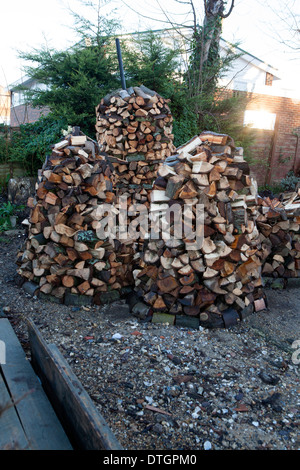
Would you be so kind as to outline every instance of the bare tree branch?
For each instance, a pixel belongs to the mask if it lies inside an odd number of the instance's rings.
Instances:
[[[159,19],[151,17],[152,16],[145,15],[141,13],[135,9],[133,8],[129,5],[123,0],[121,0],[124,5],[129,9],[134,12],[138,15],[142,17],[150,20],[155,21],[166,24],[168,22],[165,20]],[[181,25],[182,27],[182,24],[176,23],[173,24],[177,26],[177,27]]]
[[[190,38],[189,38],[182,33],[178,27],[178,26],[182,27],[182,24],[180,25],[177,24],[172,21],[169,16],[165,11],[161,5],[160,6],[159,0],[156,0],[156,2],[165,16],[167,20],[171,25],[173,28],[177,33],[178,34],[185,39],[185,40],[190,41]],[[193,2],[188,2],[191,3]]]
[[[267,5],[280,22],[276,27],[277,28],[272,28],[272,33],[273,37],[276,36],[276,40],[280,43],[283,44],[293,51],[300,51],[300,11],[296,14],[296,9],[299,3],[297,3],[285,0],[280,6],[280,9],[274,7],[267,2]]]

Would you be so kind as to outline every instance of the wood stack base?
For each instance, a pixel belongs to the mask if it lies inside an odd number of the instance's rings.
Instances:
[[[70,135],[55,145],[41,172],[35,198],[28,200],[31,209],[28,239],[18,259],[19,274],[24,278],[27,291],[56,302],[71,305],[103,305],[135,292],[136,303],[131,301],[132,312],[141,318],[157,322],[167,322],[183,326],[229,327],[253,312],[266,308],[260,273],[262,251],[259,246],[259,235],[255,221],[257,216],[256,187],[249,175],[249,167],[229,136],[210,133],[204,133],[192,139],[163,161],[157,161],[157,168],[145,178],[149,186],[143,199],[140,192],[130,192],[131,162],[98,151],[96,144],[83,135]],[[151,227],[156,236],[154,240],[142,236],[137,240],[124,241],[97,238],[103,215],[99,216],[99,209],[107,202],[118,212],[119,194],[144,203],[150,214]],[[171,239],[157,236],[158,227],[168,207],[178,204],[193,207],[197,203],[204,207],[203,244],[193,251],[186,248],[192,241],[183,237],[174,241],[174,220],[165,227]],[[194,208],[185,223],[189,228],[196,229]],[[129,222],[135,222],[134,214]],[[124,178],[119,178],[124,170]]]

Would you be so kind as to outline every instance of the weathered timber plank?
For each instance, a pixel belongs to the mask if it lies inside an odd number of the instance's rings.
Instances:
[[[6,350],[6,363],[1,365],[4,378],[12,398],[25,434],[30,444],[30,449],[35,450],[72,450],[72,447],[46,395],[38,378],[26,357],[21,345],[18,340],[7,318],[2,318],[0,321],[0,339],[5,342]]]
[[[0,371],[0,450],[21,450],[30,449],[30,445],[25,435],[20,422],[15,408],[8,392]]]
[[[122,447],[108,426],[105,420],[95,407],[91,399],[79,381],[58,349],[55,344],[47,344],[42,337],[38,329],[32,321],[28,320],[28,326],[29,338],[31,346],[33,365],[45,388],[57,413],[68,432],[71,440],[76,448],[87,450],[122,450]]]

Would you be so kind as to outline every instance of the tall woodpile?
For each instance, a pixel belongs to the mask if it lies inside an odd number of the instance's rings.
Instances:
[[[127,224],[128,241],[121,243],[120,249],[130,252],[127,262],[131,263],[135,252],[141,248],[143,241],[142,237],[132,239],[132,233],[137,229],[137,209],[140,204],[144,205],[148,211],[150,203],[150,194],[159,166],[164,159],[171,156],[176,149],[173,143],[174,137],[172,130],[173,118],[168,104],[169,100],[165,99],[154,91],[142,85],[138,87],[128,88],[124,90],[117,90],[104,97],[96,108],[96,138],[100,147],[107,155],[107,159],[112,165],[114,170],[112,178],[114,190],[119,202],[121,197],[126,198],[126,202],[122,202],[122,209],[125,203],[128,215]]]
[[[173,119],[167,101],[155,92],[143,86],[122,90],[118,90],[104,97],[96,108],[96,138],[101,149],[107,154],[107,158],[112,164],[114,168],[113,181],[117,196],[128,195],[128,204],[149,202],[149,195],[159,164],[167,157],[173,154],[175,150],[173,142],[172,125]]]
[[[260,234],[260,238],[262,250],[263,264],[262,274],[265,277],[285,279],[299,277],[300,273],[300,235],[299,231],[300,225],[300,189],[292,193],[285,193],[281,199],[268,197],[258,198],[258,204],[259,214],[257,218],[257,224]]]
[[[150,305],[154,314],[169,313],[169,323],[180,323],[184,315],[197,318],[202,325],[225,326],[255,311],[265,308],[265,301],[262,289],[259,235],[255,221],[257,214],[257,190],[254,182],[249,174],[249,167],[243,158],[241,149],[236,149],[230,136],[206,132],[177,149],[177,154],[168,157],[160,168],[151,193],[151,208],[150,212],[153,223],[165,225],[164,231],[158,240],[152,239],[146,242],[137,266],[134,266],[135,289],[137,294]],[[175,225],[172,219],[164,220],[168,209],[175,204],[193,206],[193,212],[185,223],[195,232],[197,226],[195,207],[196,203],[204,205],[204,239],[200,248],[189,250],[191,240],[183,238],[178,240],[173,235]]]
[[[104,203],[113,203],[115,199],[112,181],[113,167],[98,150],[97,144],[79,132],[74,132],[80,135],[68,135],[61,141],[55,144],[40,173],[35,196],[27,202],[31,209],[28,236],[23,252],[19,253],[18,262],[19,266],[18,271],[21,276],[37,286],[40,293],[57,302],[74,303],[101,303],[119,297],[121,289],[132,283],[130,267],[126,259],[126,249],[120,250],[116,240],[98,239],[97,232],[103,216],[99,217],[99,207]]]

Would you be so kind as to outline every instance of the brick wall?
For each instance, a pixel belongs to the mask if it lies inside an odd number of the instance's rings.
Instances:
[[[249,101],[246,107],[247,110],[253,110],[257,111],[262,110],[271,113],[276,113],[276,120],[275,131],[255,129],[254,132],[255,142],[251,149],[251,158],[258,162],[251,164],[252,173],[255,175],[259,185],[263,185],[267,183],[272,184],[284,178],[289,171],[295,169],[300,175],[300,99],[295,99],[254,93],[238,92],[247,94]],[[297,131],[299,135],[299,146],[297,136],[293,135]]]
[[[299,169],[299,147],[297,150],[297,138],[294,134],[295,131],[300,131],[300,100],[283,97],[259,95],[250,96],[251,100],[246,109],[262,109],[272,113],[276,113],[277,122],[272,136],[270,136],[270,131],[263,131],[261,141],[266,142],[266,150],[269,147],[268,153],[265,151],[264,159],[264,163],[267,163],[264,174],[266,182],[273,183],[282,179],[291,170],[295,168]],[[253,150],[257,152],[259,143],[257,141],[254,146]],[[271,144],[273,138],[273,155]]]
[[[11,108],[11,120],[10,118],[11,127],[17,127],[21,124],[36,122],[42,115],[46,115],[50,112],[48,108],[33,108],[27,105],[20,105]]]
[[[268,166],[272,145],[273,135],[273,131],[267,130],[262,130],[256,129],[252,135],[254,136],[255,142],[248,152],[250,160],[250,164],[251,172],[255,177],[259,186],[265,186],[266,180],[268,173]]]

